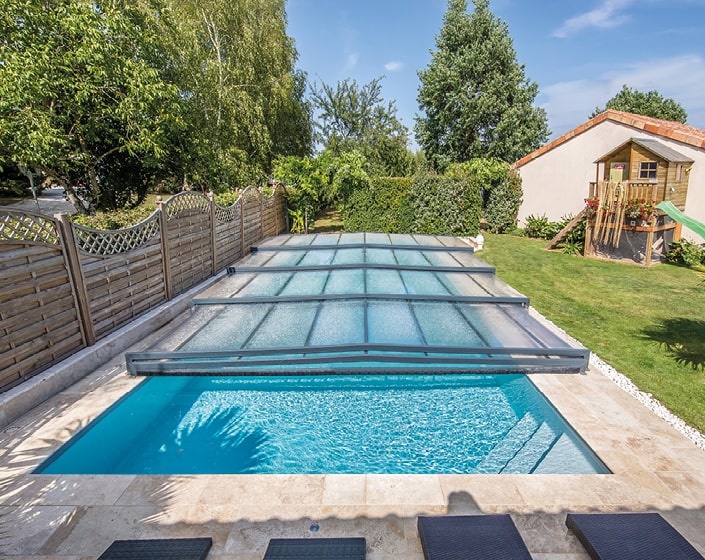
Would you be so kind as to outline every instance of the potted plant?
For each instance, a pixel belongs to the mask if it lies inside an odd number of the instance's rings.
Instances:
[[[654,215],[656,210],[655,205],[656,205],[655,201],[648,201],[644,199],[631,198],[626,201],[624,205],[624,215],[627,221],[631,225],[637,225],[638,222],[643,226],[648,224],[648,223]]]

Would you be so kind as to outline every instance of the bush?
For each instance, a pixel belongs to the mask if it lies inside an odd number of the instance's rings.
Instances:
[[[526,224],[524,230],[526,236],[528,237],[542,239],[551,239],[555,236],[554,229],[556,233],[561,229],[555,230],[555,222],[550,222],[546,216],[544,215],[537,217],[533,215],[529,215],[526,219]]]
[[[673,264],[690,267],[694,267],[705,264],[705,246],[697,244],[686,239],[682,239],[678,241],[672,241],[669,245],[669,250],[666,255],[666,261]]]
[[[115,230],[128,228],[139,223],[151,215],[157,209],[148,205],[143,205],[136,208],[129,210],[100,211],[92,215],[76,214],[71,215],[70,218],[73,222],[83,226],[101,230]]]

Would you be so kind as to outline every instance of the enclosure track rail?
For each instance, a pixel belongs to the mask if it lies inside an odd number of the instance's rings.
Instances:
[[[250,250],[252,253],[268,251],[298,251],[321,250],[368,249],[399,250],[410,250],[422,252],[428,252],[432,251],[443,252],[459,252],[474,253],[474,248],[469,246],[420,245],[404,244],[394,245],[374,243],[352,243],[348,244],[308,245],[299,246],[293,245],[266,245],[252,246]]]
[[[300,272],[334,270],[367,270],[371,269],[390,270],[422,271],[429,272],[460,273],[484,273],[495,274],[495,268],[487,266],[468,267],[462,266],[435,266],[371,263],[342,263],[340,264],[317,265],[285,266],[237,267],[231,266],[227,268],[227,273],[231,275],[239,273],[260,273],[283,272]]]
[[[191,306],[208,305],[228,305],[293,302],[339,301],[354,300],[393,300],[409,302],[434,302],[479,304],[484,303],[509,304],[520,305],[524,307],[529,306],[529,298],[525,297],[499,296],[474,296],[411,294],[407,293],[403,294],[339,294],[291,295],[283,296],[246,296],[234,298],[196,298],[191,301]]]

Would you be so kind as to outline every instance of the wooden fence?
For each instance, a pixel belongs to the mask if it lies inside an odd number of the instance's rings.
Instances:
[[[52,217],[0,206],[0,364],[0,392],[42,371],[71,354],[94,343],[145,312],[191,288],[247,254],[251,246],[266,237],[286,231],[286,196],[284,187],[277,186],[271,197],[264,198],[256,187],[248,187],[231,207],[220,207],[209,197],[197,192],[180,193],[163,202],[147,219],[130,228],[112,231],[96,230],[71,223],[66,215]]]

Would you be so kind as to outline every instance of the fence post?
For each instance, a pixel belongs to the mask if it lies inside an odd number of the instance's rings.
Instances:
[[[64,248],[71,286],[74,294],[78,312],[79,322],[87,346],[93,345],[96,341],[95,331],[93,325],[88,296],[76,244],[72,225],[67,214],[56,214],[60,227],[61,243]]]
[[[245,243],[244,212],[244,197],[242,193],[240,195],[240,230],[241,236],[240,234],[241,245],[240,258],[245,257]]]
[[[258,188],[257,191],[259,195],[259,199],[260,227],[260,237],[258,241],[264,239],[264,198],[262,192],[260,188]]]
[[[156,199],[156,204],[158,212],[159,218],[160,237],[163,263],[163,274],[166,298],[168,300],[172,300],[172,288],[168,238],[167,219],[163,201],[161,195],[158,195]]]
[[[217,252],[216,217],[214,195],[213,191],[211,189],[207,195],[209,200],[210,218],[210,229],[211,259],[212,264],[211,271],[212,275],[216,275],[217,271]]]

